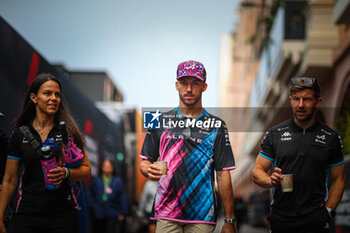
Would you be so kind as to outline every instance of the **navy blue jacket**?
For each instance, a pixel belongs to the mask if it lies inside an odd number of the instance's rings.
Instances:
[[[86,193],[87,200],[88,206],[92,212],[94,217],[97,219],[118,218],[119,215],[126,215],[128,212],[126,193],[121,179],[117,177],[113,177],[113,178],[110,184],[112,191],[108,196],[108,200],[103,202],[102,197],[104,193],[104,187],[102,177],[98,176],[99,177],[92,178],[89,186]]]

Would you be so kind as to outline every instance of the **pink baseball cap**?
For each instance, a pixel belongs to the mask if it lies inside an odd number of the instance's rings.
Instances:
[[[188,61],[186,61],[179,64],[177,70],[177,79],[181,78],[182,77],[195,77],[203,81],[207,80],[206,79],[206,72],[205,68],[202,63],[196,61],[190,60]]]

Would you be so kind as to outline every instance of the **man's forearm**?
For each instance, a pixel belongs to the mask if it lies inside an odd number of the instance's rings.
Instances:
[[[272,187],[271,182],[271,177],[264,171],[260,169],[254,169],[253,172],[252,176],[253,178],[253,182],[260,186],[264,188],[270,188]]]
[[[148,172],[147,170],[149,166],[151,163],[150,161],[146,160],[142,160],[140,164],[140,171],[144,176],[148,178]]]
[[[233,218],[234,216],[234,203],[233,192],[232,188],[230,172],[228,171],[218,171],[217,174],[218,187],[223,206],[225,211],[225,217],[228,218]]]
[[[326,207],[333,209],[337,209],[336,208],[341,200],[344,191],[345,183],[345,177],[343,176],[341,176],[334,180],[330,190],[328,200],[326,204]]]

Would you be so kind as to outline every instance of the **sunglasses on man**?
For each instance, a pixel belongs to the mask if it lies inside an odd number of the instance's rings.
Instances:
[[[305,83],[303,84],[311,85],[315,85],[319,86],[319,85],[316,79],[315,78],[307,77],[293,77],[291,80],[291,85],[296,85],[300,83],[301,82]]]

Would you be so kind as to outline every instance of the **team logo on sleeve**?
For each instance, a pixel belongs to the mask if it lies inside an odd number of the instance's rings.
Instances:
[[[340,143],[341,151],[343,151],[344,147],[343,142],[341,136],[338,135],[339,143]]]
[[[146,129],[160,129],[161,123],[161,115],[162,115],[160,111],[158,110],[156,111],[144,111],[143,114],[143,128]]]

